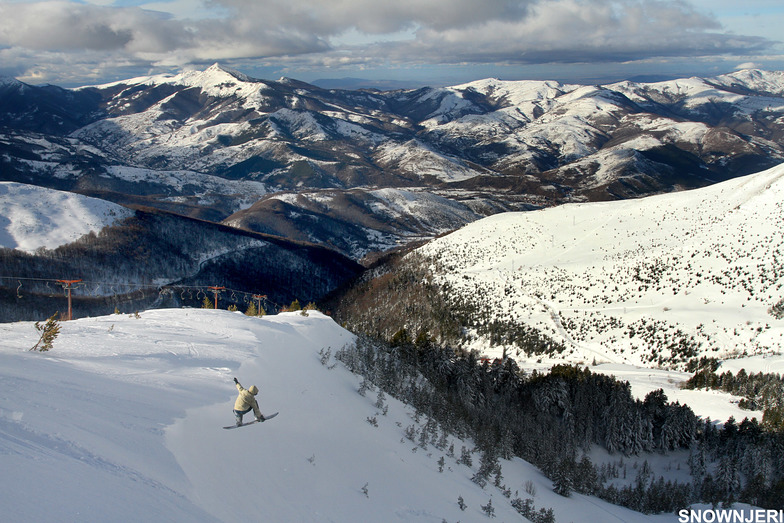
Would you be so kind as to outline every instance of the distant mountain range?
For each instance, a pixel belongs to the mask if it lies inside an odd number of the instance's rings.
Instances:
[[[375,80],[362,78],[346,77],[342,78],[327,78],[314,80],[309,82],[318,87],[325,89],[333,89],[354,90],[365,89],[383,91],[389,90],[410,89],[415,89],[426,85],[421,82],[408,81],[388,79]]]
[[[254,79],[216,64],[205,70],[131,79],[111,84],[69,90],[51,86],[32,86],[10,79],[0,80],[0,179],[80,193],[125,205],[146,206],[218,223],[325,245],[357,260],[375,251],[438,235],[497,212],[530,209],[568,202],[624,199],[703,186],[768,168],[784,160],[784,73],[749,70],[708,79],[694,78],[653,83],[624,82],[602,86],[567,85],[552,81],[502,81],[490,79],[451,87],[385,91],[325,89],[286,78],[274,82]]]

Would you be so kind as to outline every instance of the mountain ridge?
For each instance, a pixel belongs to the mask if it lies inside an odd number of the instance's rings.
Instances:
[[[544,207],[567,202],[623,199],[702,186],[768,168],[784,159],[783,128],[779,117],[784,110],[784,80],[781,73],[750,70],[708,79],[683,79],[648,84],[631,82],[594,86],[545,81],[486,79],[450,87],[381,91],[325,89],[291,79],[259,80],[215,64],[204,70],[145,77],[70,90],[29,86],[0,97],[2,179],[95,195],[122,204],[141,204],[216,221],[237,222],[231,216],[281,192],[366,192],[389,188],[433,193],[483,213]],[[358,259],[375,250],[379,233],[388,245],[445,232],[415,223],[408,228],[385,230],[360,228],[350,251],[341,244],[339,232],[327,232],[334,218],[294,205],[278,217],[296,237],[308,237]],[[315,236],[297,218],[301,210],[324,225]],[[443,219],[452,230],[467,223],[444,210]],[[367,203],[361,212],[383,223],[379,207]],[[261,205],[255,224],[270,219]],[[172,172],[182,181],[173,184]]]

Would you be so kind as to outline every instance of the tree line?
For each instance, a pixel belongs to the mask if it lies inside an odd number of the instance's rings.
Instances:
[[[722,429],[697,417],[688,406],[670,402],[661,389],[649,393],[642,401],[633,397],[628,383],[572,365],[557,365],[546,373],[523,371],[509,358],[492,362],[482,361],[476,353],[437,346],[425,332],[415,336],[399,333],[392,344],[364,336],[353,346],[345,347],[335,355],[344,365],[387,394],[397,397],[457,436],[472,439],[488,465],[479,468],[492,472],[494,459],[517,456],[539,467],[553,482],[554,490],[563,495],[578,492],[596,496],[646,513],[673,512],[694,502],[727,503],[742,501],[768,508],[781,507],[784,497],[784,434],[765,430],[755,419],[737,425],[732,419]],[[643,467],[632,480],[619,487],[605,466],[592,463],[587,453],[596,444],[614,454],[633,455],[688,450],[692,482],[684,483],[667,480]]]
[[[769,430],[784,432],[784,377],[775,373],[747,373],[745,369],[741,369],[735,374],[729,371],[717,374],[720,362],[713,358],[701,360],[698,365],[698,369],[692,377],[685,383],[685,387],[691,389],[704,389],[720,390],[734,395],[743,397],[738,404],[741,408],[749,410],[763,410],[762,426]]]

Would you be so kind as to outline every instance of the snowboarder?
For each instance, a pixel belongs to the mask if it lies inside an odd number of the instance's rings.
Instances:
[[[234,381],[239,393],[234,406],[234,413],[237,426],[241,426],[243,415],[253,410],[257,422],[263,422],[265,419],[261,413],[257,401],[255,397],[259,391],[257,387],[253,385],[248,389],[244,389],[235,376]]]

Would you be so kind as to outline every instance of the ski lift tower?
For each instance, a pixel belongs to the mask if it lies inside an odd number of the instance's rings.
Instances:
[[[73,287],[73,285],[82,281],[80,278],[76,280],[56,280],[67,290],[68,308],[67,319],[68,321],[72,320],[72,299],[71,290]]]
[[[267,295],[263,295],[255,294],[251,297],[256,301],[257,305],[257,311],[260,315],[261,309],[262,311],[261,304],[261,300],[267,298]]]
[[[214,292],[214,308],[218,310],[218,296],[220,291],[225,290],[225,287],[221,286],[209,286],[211,287],[207,287]]]

